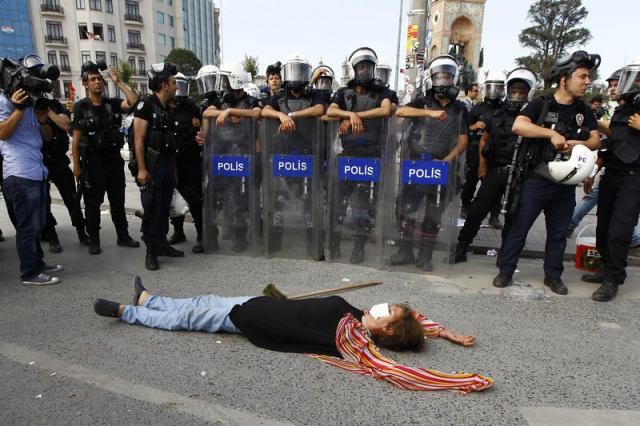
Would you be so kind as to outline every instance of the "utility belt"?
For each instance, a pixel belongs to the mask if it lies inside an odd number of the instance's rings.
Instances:
[[[639,175],[640,177],[640,169],[613,169],[607,166],[606,171],[606,175],[617,176],[632,176]]]
[[[147,144],[145,146],[146,150],[151,149],[159,153],[171,155],[172,156],[176,154],[177,149],[177,145],[173,137],[162,138],[156,137],[151,137]]]

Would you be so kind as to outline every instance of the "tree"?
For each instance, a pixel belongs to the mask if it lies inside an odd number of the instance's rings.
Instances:
[[[585,44],[591,37],[590,30],[579,26],[589,13],[580,0],[537,0],[529,9],[527,18],[535,24],[522,30],[519,36],[519,44],[534,51],[531,55],[516,58],[516,64],[528,67],[544,78],[545,88],[550,87],[552,83],[549,79],[551,69],[557,60],[567,54],[571,53],[572,48]]]
[[[119,74],[120,80],[124,83],[128,85],[130,83],[130,79],[134,72],[134,71],[127,62],[121,60],[117,69]]]
[[[175,48],[170,51],[164,62],[170,62],[176,64],[178,71],[183,73],[188,77],[193,77],[202,66],[202,62],[198,58],[193,52],[187,49],[179,48]]]
[[[242,64],[245,71],[250,73],[253,80],[258,73],[259,71],[258,57],[247,55],[245,52],[244,60],[243,58]]]

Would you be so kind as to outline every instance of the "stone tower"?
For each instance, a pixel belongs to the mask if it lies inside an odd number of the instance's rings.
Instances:
[[[477,71],[479,64],[485,0],[432,0],[430,26],[432,33],[432,40],[426,63],[436,56],[442,54],[446,54],[455,49],[459,56],[466,58],[467,62]]]

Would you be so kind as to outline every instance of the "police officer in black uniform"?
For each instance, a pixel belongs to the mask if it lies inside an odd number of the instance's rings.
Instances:
[[[171,202],[176,183],[176,165],[175,154],[177,149],[175,121],[170,102],[174,100],[177,88],[176,78],[177,70],[176,65],[171,63],[159,63],[151,66],[147,73],[149,86],[153,93],[144,97],[135,108],[133,126],[136,164],[138,169],[136,181],[140,187],[142,204],[144,211],[142,222],[143,240],[146,246],[145,268],[152,271],[159,269],[158,256],[183,257],[185,252],[173,248],[168,244],[167,237]]]
[[[203,96],[200,106],[200,113],[202,114],[208,107],[213,106],[219,109],[220,107],[220,100],[218,94],[220,83],[219,79],[220,77],[219,68],[214,65],[205,65],[199,69],[196,78],[196,82],[199,94]]]
[[[397,116],[405,118],[417,118],[410,129],[407,142],[410,159],[423,160],[439,160],[450,161],[455,159],[466,150],[468,143],[468,111],[461,101],[456,100],[460,89],[457,85],[460,67],[457,61],[451,55],[442,55],[433,59],[429,66],[429,75],[425,83],[423,96],[419,95],[412,102],[398,109]],[[441,223],[441,216],[447,205],[439,200],[447,199],[446,189],[435,185],[404,185],[396,202],[396,217],[400,233],[399,250],[388,259],[391,265],[413,264],[426,271],[433,271],[432,256]],[[424,215],[419,232],[416,232],[416,215],[423,199],[425,199]],[[416,234],[420,234],[418,257],[414,255],[414,238]]]
[[[203,253],[202,238],[202,181],[203,177],[202,170],[202,147],[196,143],[195,137],[201,125],[201,117],[200,110],[189,96],[189,83],[187,79],[182,73],[177,73],[176,78],[177,87],[175,101],[169,101],[172,106],[175,120],[177,148],[176,156],[177,178],[177,189],[187,203],[193,219],[197,234],[196,243],[192,249],[192,253]],[[170,218],[175,231],[169,240],[170,245],[187,240],[183,230],[184,216]]]
[[[271,152],[281,154],[314,155],[311,137],[312,133],[309,122],[301,119],[319,117],[323,115],[325,111],[321,94],[308,87],[311,76],[311,66],[307,60],[297,55],[290,55],[283,67],[284,75],[284,88],[272,96],[262,110],[262,117],[279,120],[281,123],[278,129],[278,134],[272,137],[277,146],[270,148]],[[281,192],[293,192],[298,198],[302,198],[304,181],[296,180],[297,181],[288,180],[284,183],[288,188],[276,189],[276,198],[287,196]],[[283,230],[282,226],[274,226],[270,242],[272,252],[281,249]],[[306,197],[303,214],[311,214],[311,197]],[[285,207],[283,203],[276,201],[276,211],[273,215],[282,215]],[[309,254],[313,257],[317,257],[312,247],[308,245]],[[311,243],[310,234],[307,242]]]
[[[484,84],[485,90],[483,102],[473,105],[469,114],[469,128],[470,132],[469,145],[466,152],[465,175],[465,179],[460,196],[462,205],[462,210],[461,217],[467,218],[467,210],[476,192],[477,183],[479,182],[478,170],[480,158],[479,149],[480,138],[485,130],[488,119],[501,107],[504,95],[504,89],[505,77],[503,73],[499,73],[494,72],[488,74]],[[496,203],[491,210],[489,225],[497,230],[502,228],[499,217],[500,204]]]
[[[465,223],[458,236],[458,243],[450,261],[456,263],[467,261],[467,252],[480,227],[482,221],[487,214],[498,205],[505,191],[508,179],[509,169],[518,137],[512,132],[512,127],[520,110],[535,89],[536,77],[532,70],[525,68],[517,68],[510,72],[506,79],[506,102],[487,119],[479,144],[481,155],[479,160],[478,175],[481,180],[481,186],[468,208]],[[507,222],[503,231],[503,238],[508,233]]]
[[[528,170],[521,184],[520,195],[512,215],[510,229],[502,243],[497,263],[500,271],[493,281],[495,287],[505,287],[511,284],[519,256],[525,245],[527,234],[539,214],[544,211],[547,232],[545,250],[544,273],[544,284],[557,294],[566,295],[568,291],[561,278],[566,240],[565,236],[575,204],[575,185],[563,184],[549,176],[550,167],[559,155],[569,153],[574,146],[582,144],[591,150],[599,148],[599,136],[595,117],[582,99],[590,83],[589,71],[599,66],[600,56],[577,50],[569,57],[559,60],[552,69],[552,79],[558,85],[552,96],[537,98],[526,105],[517,117],[512,130],[524,139],[519,151],[527,162],[522,161],[518,164]]]
[[[340,130],[343,151],[341,155],[349,157],[363,157],[380,158],[383,142],[380,138],[381,131],[378,127],[382,122],[381,118],[390,117],[392,110],[389,91],[385,88],[374,85],[375,71],[377,56],[373,50],[365,46],[354,51],[348,58],[354,72],[354,77],[345,88],[340,89],[335,95],[327,111],[327,116],[341,119]],[[351,209],[360,213],[356,224],[354,244],[350,260],[354,265],[364,262],[364,250],[368,235],[375,228],[375,208],[369,208],[377,204],[378,183],[373,186],[373,195],[370,184],[344,180],[338,183],[338,199],[342,200],[342,210],[336,214],[339,227],[347,214],[347,207],[351,204]],[[332,257],[340,257],[340,235],[336,235],[330,251]]]
[[[69,167],[70,161],[67,155],[69,148],[69,136],[67,132],[71,129],[70,113],[56,100],[43,98],[40,106],[47,112],[47,121],[41,126],[49,128],[43,131],[43,161],[49,172],[47,189],[49,193],[51,182],[55,184],[69,213],[72,224],[76,229],[80,244],[89,245],[89,239],[85,232],[85,222],[77,195],[75,181],[72,171]],[[47,217],[41,239],[48,241],[50,252],[59,253],[62,249],[55,228],[57,222],[51,211],[51,198],[49,194]]]
[[[596,242],[597,248],[602,257],[602,270],[593,274],[584,274],[582,281],[601,283],[600,287],[591,295],[594,301],[610,301],[617,295],[618,287],[624,283],[626,276],[627,257],[633,231],[637,223],[640,212],[640,126],[638,122],[640,111],[640,58],[622,68],[617,89],[617,93],[623,104],[616,108],[609,124],[608,139],[608,149],[600,154],[607,171],[601,179],[599,192],[597,216]]]
[[[84,195],[86,227],[89,238],[89,253],[95,255],[101,253],[100,240],[100,208],[106,191],[109,200],[111,217],[117,231],[117,245],[127,247],[139,247],[139,242],[132,239],[128,232],[128,224],[125,212],[125,189],[124,162],[119,152],[125,141],[120,133],[121,121],[121,113],[129,112],[138,99],[138,95],[129,86],[122,82],[116,69],[110,68],[107,73],[116,86],[125,94],[126,99],[103,97],[105,83],[99,69],[106,69],[106,65],[88,62],[82,65],[82,80],[87,92],[87,97],[75,103],[73,110],[73,142],[72,147],[74,176],[80,181],[78,191]]]

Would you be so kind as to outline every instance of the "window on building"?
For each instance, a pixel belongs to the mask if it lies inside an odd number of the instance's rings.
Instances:
[[[76,8],[77,9],[85,9],[86,5],[85,4],[85,0],[75,0]]]
[[[102,10],[101,0],[89,0],[89,7],[91,10],[95,10],[99,11]]]
[[[131,56],[128,59],[128,64],[132,70],[134,73],[136,69],[136,66],[135,57]]]
[[[87,62],[91,61],[91,55],[90,51],[81,51],[81,63],[83,64]]]
[[[163,12],[157,11],[156,14],[156,22],[159,24],[164,24],[164,20],[165,16]]]
[[[88,39],[88,28],[87,24],[83,23],[81,23],[78,25],[79,31],[79,38],[82,39]]]
[[[118,66],[118,58],[116,53],[111,53],[110,56],[110,64],[112,67],[117,68]]]
[[[71,80],[63,80],[63,84],[64,98],[67,99],[69,98],[70,90]]]
[[[48,21],[46,23],[46,38],[51,41],[64,41],[62,22]]]
[[[139,2],[130,0],[126,0],[128,1],[125,1],[125,16],[134,16],[136,17],[140,15],[139,6]]]
[[[113,0],[105,0],[105,8],[106,12],[111,13],[113,13]]]
[[[57,55],[55,51],[49,51],[47,55],[47,61],[48,63],[53,65],[57,65]]]
[[[132,45],[136,45],[136,46],[141,44],[141,35],[140,31],[132,30],[128,30],[128,43]]]
[[[171,48],[175,48],[175,37],[169,36],[169,42],[170,42],[169,44]]]
[[[111,42],[116,42],[116,34],[115,27],[111,25],[108,25],[107,29],[108,35],[108,41]]]
[[[60,51],[60,67],[61,71],[71,72],[69,71],[71,71],[68,53]]]
[[[54,99],[58,99],[62,96],[60,88],[60,82],[57,80],[53,80],[51,83],[53,88],[53,92],[52,92]]]
[[[146,95],[148,92],[148,88],[147,84],[143,83],[140,83],[139,93],[142,95]]]
[[[138,73],[141,75],[145,75],[146,73],[146,65],[145,58],[143,57],[138,57]]]
[[[94,40],[104,40],[103,28],[103,24],[94,23],[93,26],[93,32],[92,30]]]
[[[169,25],[170,27],[174,27],[174,16],[170,15],[168,15]]]
[[[158,35],[158,42],[160,46],[165,46],[166,44],[166,36],[164,34],[160,33]]]
[[[168,5],[173,5],[173,0],[168,0]]]
[[[96,51],[95,53],[96,59],[96,63],[100,61],[106,63],[106,52],[102,51]]]

